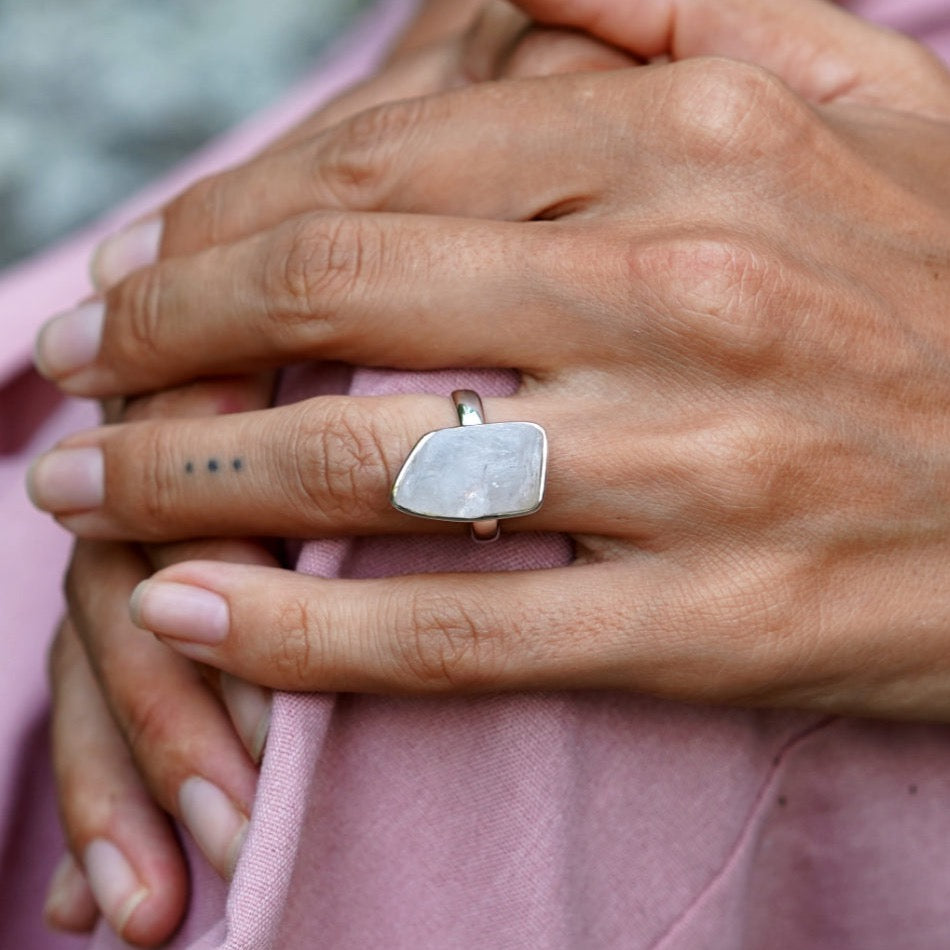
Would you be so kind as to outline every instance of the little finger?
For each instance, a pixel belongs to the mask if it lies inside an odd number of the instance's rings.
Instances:
[[[696,701],[737,701],[751,686],[767,683],[783,660],[773,641],[745,623],[736,624],[736,606],[716,591],[722,578],[698,577],[669,558],[632,553],[627,562],[597,563],[541,571],[412,575],[374,580],[327,580],[274,569],[192,562],[165,570],[137,588],[132,600],[133,619],[185,655],[240,676],[252,674],[275,689],[417,694],[546,689],[631,689]],[[204,611],[183,611],[180,605],[200,596]]]

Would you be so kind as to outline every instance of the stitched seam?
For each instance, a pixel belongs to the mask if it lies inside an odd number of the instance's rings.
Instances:
[[[647,950],[663,950],[682,928],[690,922],[707,896],[732,869],[738,861],[758,815],[788,756],[799,746],[835,722],[839,721],[839,717],[828,716],[822,719],[787,740],[775,756],[751,807],[750,812],[724,862],[694,898],[672,922],[663,934]]]

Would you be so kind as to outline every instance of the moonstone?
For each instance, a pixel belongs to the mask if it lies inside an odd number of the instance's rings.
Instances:
[[[392,504],[405,513],[441,520],[468,521],[512,517],[531,513],[540,507],[543,498],[547,451],[546,433],[539,425],[525,421],[461,426],[434,431],[423,436],[410,453],[393,485]]]

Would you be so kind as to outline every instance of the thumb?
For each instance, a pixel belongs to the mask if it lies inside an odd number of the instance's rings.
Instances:
[[[803,97],[818,103],[847,100],[947,117],[949,76],[937,57],[909,38],[861,20],[825,0],[653,0],[515,0],[524,11],[541,22],[580,29],[646,59],[668,54],[673,60],[701,56],[722,56],[750,62],[773,72]]]

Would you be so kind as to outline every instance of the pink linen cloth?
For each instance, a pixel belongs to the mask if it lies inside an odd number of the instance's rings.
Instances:
[[[950,946],[950,731],[942,727],[872,723],[796,714],[705,709],[618,693],[552,693],[442,700],[343,695],[278,695],[250,835],[230,889],[189,849],[194,893],[187,921],[170,946],[184,950],[300,950],[304,948],[665,948],[798,948],[920,950]],[[88,232],[0,278],[6,337],[0,361],[0,500],[4,525],[2,710],[0,718],[0,813],[3,817],[0,949],[19,950],[125,946],[102,925],[92,939],[49,935],[38,920],[45,882],[61,850],[46,756],[43,654],[61,605],[57,591],[69,541],[49,520],[30,510],[20,487],[28,459],[66,432],[94,422],[90,407],[57,399],[26,367],[28,348],[40,320],[88,292],[84,268],[94,241],[200,174],[242,158],[324,98],[369,70],[406,12],[406,2],[385,2],[320,71],[276,109],[237,132]],[[559,536],[513,535],[488,548],[457,539],[372,539],[308,543],[301,551],[297,569],[313,574],[358,577],[446,569],[514,569],[567,563],[571,547]],[[419,374],[356,370],[345,380],[316,366],[288,372],[281,397],[285,402],[332,390],[364,395],[404,392],[448,392],[459,384],[501,395],[516,385],[509,374],[462,372]],[[950,57],[950,4],[933,0],[865,0],[861,12],[925,37]]]

